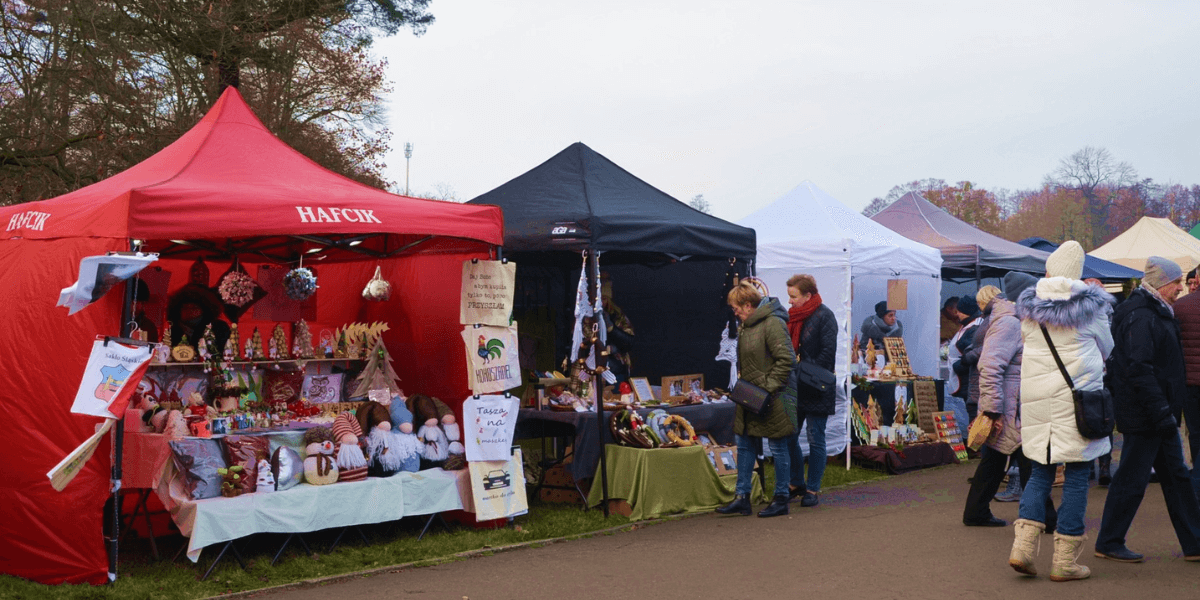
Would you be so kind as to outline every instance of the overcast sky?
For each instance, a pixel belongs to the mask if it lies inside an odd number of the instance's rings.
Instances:
[[[735,222],[807,179],[856,210],[900,183],[931,177],[953,182],[968,179],[991,190],[1035,188],[1063,157],[1087,145],[1100,146],[1157,182],[1200,183],[1200,2],[852,2],[652,0],[588,2],[553,0],[435,0],[430,7],[437,20],[421,38],[405,32],[377,42],[374,52],[387,58],[394,91],[388,103],[393,152],[388,157],[390,179],[403,191],[405,180],[404,142],[414,143],[409,187],[414,194],[449,185],[463,201],[498,187],[578,140],[682,202],[702,193],[716,215]]]

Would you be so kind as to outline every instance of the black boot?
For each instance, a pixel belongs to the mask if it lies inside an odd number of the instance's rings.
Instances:
[[[776,495],[768,506],[759,512],[758,516],[763,518],[787,515],[789,511],[789,495]]]
[[[1111,455],[1107,455],[1099,457],[1099,468],[1098,485],[1103,486],[1108,486],[1111,482]]]
[[[752,507],[747,495],[738,495],[730,504],[716,509],[716,512],[720,514],[739,514],[745,516],[751,515]]]

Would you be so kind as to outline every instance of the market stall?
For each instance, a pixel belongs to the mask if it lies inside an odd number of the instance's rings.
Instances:
[[[110,447],[106,440],[63,492],[53,491],[45,474],[92,433],[97,419],[68,412],[95,335],[128,333],[136,313],[134,288],[101,296],[75,316],[52,306],[61,289],[77,277],[81,257],[136,249],[160,255],[155,265],[170,276],[164,293],[170,296],[183,287],[197,259],[204,259],[218,275],[239,266],[257,277],[264,267],[280,277],[303,261],[319,282],[312,311],[297,319],[250,315],[243,323],[247,335],[257,321],[266,340],[277,322],[307,321],[317,332],[355,322],[387,322],[391,327],[384,340],[406,390],[442,397],[455,406],[467,395],[463,346],[445,341],[458,339],[459,270],[464,259],[489,257],[503,240],[500,209],[406,198],[365,186],[325,170],[276,139],[251,112],[235,89],[230,88],[194,128],[148,160],[108,179],[55,199],[0,208],[0,221],[9,224],[0,237],[0,270],[7,282],[0,291],[3,356],[20,358],[20,368],[10,370],[9,390],[0,401],[11,423],[10,438],[23,457],[0,485],[0,504],[8,508],[0,533],[5,543],[3,572],[47,583],[107,581],[112,572],[101,531],[102,509],[112,487]],[[365,302],[359,295],[377,269],[395,290],[390,302]]]
[[[467,203],[501,206],[506,219],[505,254],[518,264],[514,316],[532,343],[522,342],[522,349],[537,347],[521,370],[535,378],[557,369],[577,371],[578,340],[573,340],[579,316],[611,311],[608,303],[597,311],[605,274],[611,283],[611,300],[634,333],[629,352],[629,376],[647,378],[646,386],[663,383],[665,378],[690,376],[698,388],[697,403],[708,399],[702,392],[730,386],[731,363],[718,359],[732,317],[724,298],[727,283],[735,274],[748,274],[755,255],[754,231],[699,212],[641,180],[583,144],[577,142],[530,171]],[[598,411],[596,444],[607,419],[602,403],[592,401],[588,408]],[[640,399],[644,404],[663,402],[662,395]],[[597,446],[591,455],[605,458]],[[566,379],[572,372],[559,372]]]
[[[1117,263],[1131,269],[1143,269],[1149,256],[1161,256],[1176,262],[1185,273],[1200,264],[1200,240],[1181,229],[1168,219],[1145,216],[1141,218],[1137,223],[1105,244],[1089,252],[1090,256]]]
[[[835,371],[839,382],[836,415],[827,420],[827,454],[834,455],[844,451],[850,443],[849,380],[853,355],[851,348],[864,318],[874,314],[874,304],[887,299],[903,325],[912,373],[928,376],[936,375],[938,346],[937,315],[941,260],[938,250],[906,239],[845,206],[808,180],[772,203],[741,220],[739,224],[756,229],[758,240],[758,263],[756,271],[778,298],[786,299],[786,281],[793,275],[806,272],[815,278],[824,304],[832,309],[838,322],[838,347]],[[799,436],[803,452],[808,453],[807,435]]]

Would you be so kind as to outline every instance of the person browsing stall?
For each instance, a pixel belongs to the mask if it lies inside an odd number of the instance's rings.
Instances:
[[[827,459],[825,431],[828,416],[834,414],[836,394],[833,389],[823,392],[800,383],[794,373],[789,378],[786,394],[795,398],[797,419],[797,434],[787,437],[791,466],[791,498],[800,497],[802,507],[816,506]],[[806,274],[798,274],[791,277],[787,282],[790,309],[787,329],[798,361],[809,360],[821,368],[831,372],[835,370],[838,331],[836,317],[830,308],[823,304],[814,277]],[[807,460],[808,475],[805,479],[805,458],[798,442],[799,431],[807,422],[807,438],[809,449]]]
[[[796,404],[788,402],[783,390],[796,357],[786,327],[787,313],[776,298],[763,298],[751,282],[744,280],[728,292],[727,301],[740,323],[737,342],[740,379],[765,390],[770,394],[767,409],[762,415],[755,415],[739,404],[735,409],[734,431],[737,444],[737,479],[735,499],[730,504],[717,509],[717,513],[749,515],[752,509],[750,498],[753,468],[758,453],[762,446],[760,438],[767,438],[775,463],[775,485],[772,503],[758,513],[758,517],[772,517],[788,514],[790,470],[790,456],[787,439],[796,435]]]

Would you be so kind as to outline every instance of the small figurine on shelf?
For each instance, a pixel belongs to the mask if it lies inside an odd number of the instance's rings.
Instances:
[[[181,336],[178,344],[172,348],[171,356],[174,361],[182,363],[191,362],[195,359],[195,349],[190,345],[186,334]]]
[[[272,333],[272,340],[276,353],[275,360],[287,360],[290,358],[289,351],[289,345],[286,333],[281,324],[276,324]]]
[[[230,498],[239,496],[243,490],[242,480],[245,476],[243,465],[234,465],[227,468],[219,468],[218,472],[222,477],[221,492],[222,496]]]
[[[271,468],[271,464],[265,459],[260,459],[257,464],[257,475],[256,490],[260,493],[268,493],[276,491],[276,482]]]
[[[256,361],[267,360],[263,350],[263,344],[261,334],[256,326],[250,340],[250,350],[247,354],[247,360]]]
[[[315,358],[312,336],[310,329],[305,321],[301,320],[294,325],[293,345],[295,346],[294,357],[302,359],[310,359]]]
[[[225,350],[223,354],[223,357],[226,362],[229,362],[237,360],[237,351],[241,348],[239,332],[237,323],[232,323],[231,326],[230,336],[226,344]]]
[[[339,335],[337,345],[333,355],[334,358],[347,358],[349,350],[346,334],[344,329],[339,332]]]
[[[868,340],[866,348],[866,352],[865,356],[867,367],[871,370],[875,369],[876,357],[877,355],[873,340]]]

